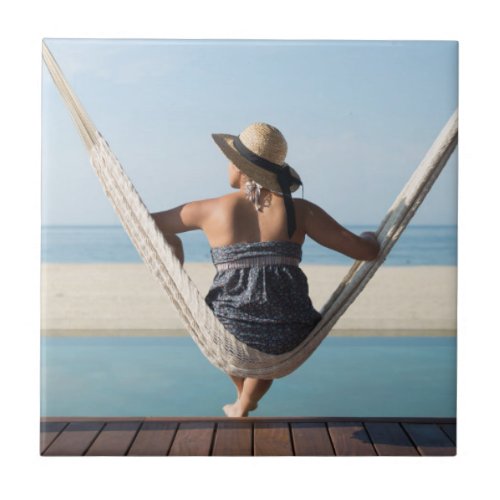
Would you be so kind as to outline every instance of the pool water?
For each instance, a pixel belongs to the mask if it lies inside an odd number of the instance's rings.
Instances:
[[[222,405],[235,400],[236,391],[228,376],[210,364],[190,337],[76,337],[41,337],[41,416],[223,416]],[[456,417],[456,337],[327,337],[309,359],[293,373],[276,381],[251,416],[431,417]]]

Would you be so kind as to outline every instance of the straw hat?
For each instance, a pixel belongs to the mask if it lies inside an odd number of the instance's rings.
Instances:
[[[239,169],[253,180],[262,186],[278,193],[285,194],[296,191],[302,183],[297,172],[285,162],[287,151],[287,143],[282,133],[275,127],[266,123],[257,122],[250,125],[238,136],[220,133],[212,134],[213,139],[228,159]],[[288,189],[283,189],[283,182],[287,185]],[[281,176],[281,184],[279,178]]]

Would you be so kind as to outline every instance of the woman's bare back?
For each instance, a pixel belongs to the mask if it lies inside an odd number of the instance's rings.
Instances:
[[[282,197],[269,193],[265,197],[265,206],[257,211],[253,204],[239,192],[226,195],[207,201],[212,204],[211,216],[206,222],[203,228],[211,247],[218,247],[243,242],[276,241],[293,241],[302,245],[306,236],[302,212],[298,203],[294,199],[296,223],[296,230],[291,239],[288,237],[286,212]]]

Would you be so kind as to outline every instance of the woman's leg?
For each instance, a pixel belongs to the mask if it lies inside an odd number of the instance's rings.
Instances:
[[[244,378],[231,375],[229,375],[236,387],[237,391],[237,400],[239,400],[243,391]]]
[[[248,412],[257,408],[257,403],[264,395],[272,385],[273,380],[246,378],[244,378],[243,389],[237,402],[233,404],[225,405],[223,409],[226,415],[230,417],[237,417],[248,416]]]
[[[244,384],[243,391],[240,397],[240,401],[243,412],[247,413],[257,408],[257,403],[271,387],[273,380],[258,379],[250,378],[244,378]]]

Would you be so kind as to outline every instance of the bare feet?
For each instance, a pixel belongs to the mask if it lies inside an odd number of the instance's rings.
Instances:
[[[258,406],[257,402],[250,406],[245,410],[238,399],[235,403],[226,405],[222,408],[227,417],[247,417],[249,412],[255,410]]]
[[[273,381],[272,379],[264,379],[244,378],[231,375],[230,376],[236,386],[237,392],[237,400],[232,404],[228,404],[223,407],[224,413],[229,417],[246,417],[250,411],[257,409],[257,402],[260,400],[270,387]]]
[[[229,417],[243,417],[248,416],[248,412],[245,414],[241,409],[237,401],[236,403],[224,405],[223,410],[226,416]]]

